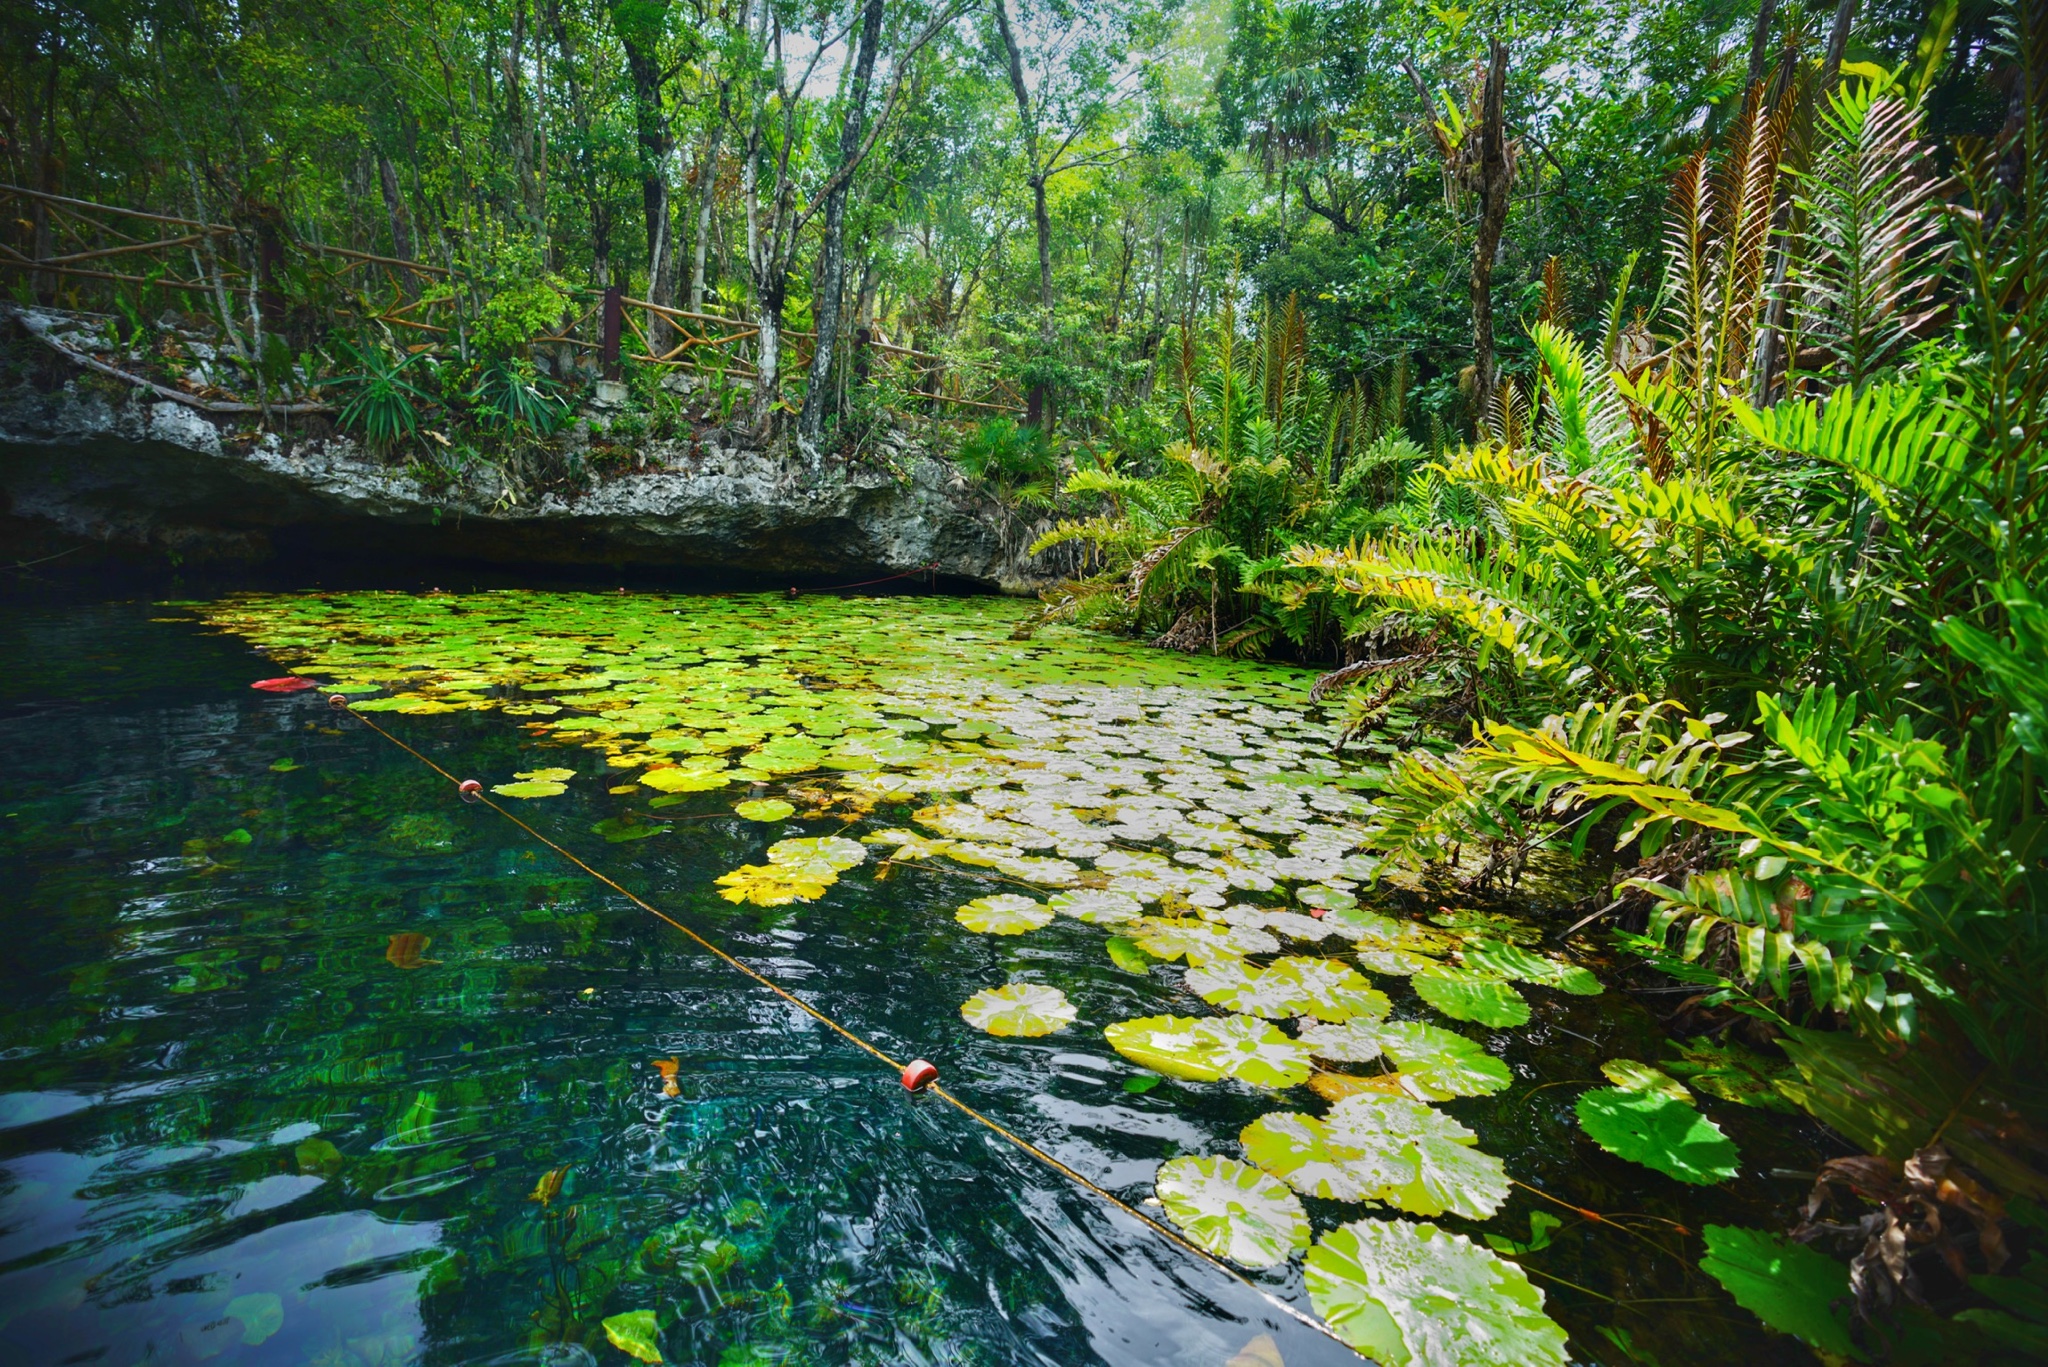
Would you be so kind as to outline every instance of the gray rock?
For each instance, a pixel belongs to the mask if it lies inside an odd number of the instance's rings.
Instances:
[[[748,447],[734,431],[713,431],[702,442],[648,441],[639,452],[649,470],[604,479],[581,496],[521,496],[490,466],[452,488],[430,491],[401,469],[378,462],[347,438],[258,433],[253,419],[220,417],[140,392],[110,398],[108,382],[75,380],[50,393],[23,386],[0,394],[0,527],[86,539],[117,551],[176,552],[186,560],[253,561],[288,554],[454,559],[507,566],[630,566],[730,570],[853,581],[898,574],[935,563],[940,576],[1003,592],[1032,592],[1052,578],[1023,552],[1031,539],[909,435],[893,462],[902,475]]]

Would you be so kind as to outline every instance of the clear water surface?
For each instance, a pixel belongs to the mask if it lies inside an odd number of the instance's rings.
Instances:
[[[968,932],[953,909],[1019,882],[989,865],[871,860],[806,904],[733,904],[714,881],[786,836],[869,835],[1000,780],[1005,750],[1059,751],[1082,786],[1124,772],[1164,793],[1178,763],[1219,792],[1217,772],[1288,777],[1310,822],[1354,810],[1299,671],[1186,659],[1060,633],[1013,642],[1023,606],[991,601],[497,595],[376,600],[305,594],[196,606],[22,601],[0,606],[0,880],[9,936],[0,976],[0,1354],[7,1364],[625,1364],[599,1324],[622,1310],[655,1309],[670,1363],[1114,1363],[1309,1367],[1358,1360],[935,1102],[573,869],[321,700],[249,689],[294,662],[314,676],[445,703],[377,716],[448,769],[497,783],[546,767],[575,769],[562,794],[518,806],[524,818],[896,1054],[935,1059],[953,1089],[1129,1201],[1143,1201],[1165,1157],[1237,1153],[1237,1131],[1270,1109],[1322,1110],[1311,1093],[1149,1078],[1104,1043],[1103,1026],[1139,1015],[1209,1013],[1171,964],[1132,974],[1105,954],[1105,929],[1065,918],[1014,938]],[[1657,1058],[1662,1032],[1638,998],[1529,991],[1536,1017],[1512,1032],[1460,1026],[1513,1067],[1508,1091],[1446,1104],[1522,1182],[1625,1221],[1586,1222],[1519,1189],[1495,1219],[1446,1226],[1526,1239],[1532,1211],[1568,1216],[1550,1247],[1523,1258],[1582,1362],[1802,1363],[1805,1350],[1764,1332],[1691,1266],[1703,1220],[1770,1225],[1816,1154],[1783,1117],[1706,1103],[1744,1151],[1743,1176],[1717,1189],[1688,1188],[1598,1152],[1576,1129],[1570,1102],[1611,1055]],[[967,1027],[957,1009],[976,990],[1014,980],[1056,984],[1080,1010],[1074,1027],[1040,1039],[999,1039]],[[662,756],[726,765],[723,785],[665,794],[635,779]],[[787,794],[798,811],[778,823],[741,820],[735,800]],[[1253,1280],[1307,1310],[1299,1261]],[[1118,849],[1203,854],[1167,827]],[[928,786],[901,791],[902,743],[920,750]],[[1399,978],[1387,978],[1397,1015],[1434,1018]],[[1311,1200],[1319,1231],[1363,1212]],[[1287,884],[1228,897],[1283,906]]]

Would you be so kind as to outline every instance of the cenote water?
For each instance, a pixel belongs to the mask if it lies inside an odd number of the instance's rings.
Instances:
[[[1601,1151],[1573,1112],[1608,1060],[1677,1058],[1622,958],[1565,958],[1530,928],[1377,885],[1360,843],[1370,773],[1330,758],[1334,722],[1307,707],[1308,672],[1168,654],[1059,628],[1015,640],[1030,606],[991,600],[499,592],[242,594],[205,602],[14,603],[0,625],[0,867],[7,907],[0,1068],[0,1358],[10,1364],[630,1363],[1116,1363],[1308,1367],[1359,1359],[895,1075],[573,867],[324,700],[330,687],[448,770],[510,791],[492,799],[899,1058],[928,1057],[957,1094],[1136,1206],[1172,1158],[1248,1158],[1245,1130],[1271,1114],[1329,1117],[1345,1095],[1422,1098],[1469,1129],[1518,1185],[1489,1197],[1483,1174],[1450,1199],[1498,1204],[1489,1218],[1309,1195],[1302,1204],[1317,1239],[1351,1220],[1421,1223],[1503,1249],[1581,1363],[1808,1363],[1803,1347],[1765,1332],[1696,1267],[1705,1222],[1770,1226],[1821,1155],[1804,1125],[1697,1090],[1693,1099],[1740,1150],[1736,1177],[1694,1186]],[[1467,1337],[1489,1326],[1484,1295],[1420,1262],[1418,1314]],[[1218,1018],[1244,1007],[1238,1053],[1154,1030],[1114,1048],[1104,1031],[1142,1017]],[[1370,1062],[1301,1039],[1347,1022],[1433,1026]],[[1000,1021],[1053,1033],[996,1035],[963,1020],[962,1003],[1005,984],[1047,988]],[[1278,1265],[1244,1272],[1260,1289],[1313,1314],[1303,1259],[1282,1230]],[[1258,975],[1279,954],[1324,960],[1329,981],[1286,988]],[[324,690],[273,694],[249,685],[294,671]],[[1522,966],[1505,986],[1472,966]],[[1429,1327],[1407,1320],[1421,1362]]]

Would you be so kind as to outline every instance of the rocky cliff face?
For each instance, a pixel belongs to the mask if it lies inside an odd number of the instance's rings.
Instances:
[[[749,447],[717,432],[691,441],[649,441],[635,449],[643,470],[602,479],[580,494],[518,496],[490,469],[436,490],[337,436],[286,437],[254,429],[252,417],[211,414],[88,374],[44,387],[23,383],[0,394],[0,536],[36,552],[85,541],[116,552],[166,554],[188,561],[256,561],[294,555],[445,559],[506,566],[642,566],[857,580],[934,566],[941,579],[1010,592],[1030,592],[1047,578],[1024,551],[1031,538],[909,435],[895,434],[884,443],[890,469],[857,468]]]

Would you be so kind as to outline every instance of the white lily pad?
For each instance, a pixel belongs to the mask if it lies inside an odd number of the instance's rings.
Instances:
[[[1489,1218],[1507,1198],[1509,1185],[1501,1159],[1477,1150],[1474,1132],[1426,1103],[1408,1098],[1367,1093],[1344,1098],[1322,1119],[1295,1113],[1272,1113],[1251,1123],[1241,1134],[1248,1158],[1306,1195],[1349,1201],[1380,1201],[1417,1214],[1433,1216],[1448,1212],[1476,1219]]]
[[[1310,1245],[1311,1229],[1299,1198],[1283,1183],[1256,1168],[1224,1157],[1179,1157],[1162,1164],[1154,1190],[1169,1218],[1203,1250],[1251,1268],[1275,1267]]]
[[[1014,983],[978,992],[960,1007],[961,1016],[972,1026],[999,1037],[1041,1037],[1064,1029],[1077,1018],[1078,1011],[1058,988],[1035,984]]]
[[[1544,1312],[1544,1295],[1518,1267],[1463,1237],[1427,1223],[1392,1220],[1359,1220],[1327,1233],[1306,1255],[1306,1279],[1314,1310],[1342,1340],[1386,1367],[1566,1367],[1566,1332]]]
[[[1170,961],[1185,958],[1193,965],[1251,954],[1276,952],[1280,945],[1275,938],[1260,930],[1214,924],[1193,918],[1146,917],[1130,926],[1130,935],[1146,952],[1156,958]]]
[[[868,853],[859,842],[841,837],[787,838],[770,846],[766,855],[771,865],[789,869],[834,875],[865,862]]]
[[[1317,1057],[1346,1062],[1367,1062],[1383,1056],[1396,1064],[1404,1091],[1423,1100],[1441,1100],[1488,1094],[1507,1088],[1513,1079],[1508,1067],[1476,1043],[1455,1032],[1421,1022],[1355,1019],[1339,1024],[1316,1024],[1303,1027],[1299,1038]]]
[[[1103,889],[1076,889],[1057,894],[1048,900],[1054,912],[1091,924],[1113,925],[1131,922],[1142,918],[1144,904],[1136,897],[1126,893]]]
[[[1017,894],[997,894],[972,900],[956,910],[955,920],[970,930],[983,934],[1018,935],[1042,927],[1053,919],[1053,911],[1032,898]]]
[[[1274,1019],[1307,1016],[1326,1021],[1340,1021],[1355,1017],[1382,1018],[1391,1010],[1391,1001],[1348,966],[1333,960],[1293,956],[1280,958],[1263,970],[1236,959],[1221,959],[1189,968],[1186,985],[1211,1004],[1229,1010]]]

